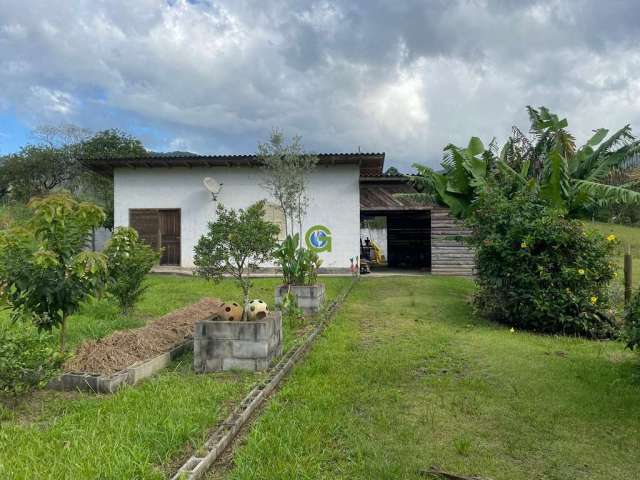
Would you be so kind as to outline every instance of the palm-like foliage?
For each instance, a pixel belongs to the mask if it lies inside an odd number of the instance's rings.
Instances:
[[[417,175],[410,177],[412,184],[422,193],[418,194],[425,200],[436,200],[450,207],[454,216],[463,217],[468,214],[477,190],[486,188],[489,180],[490,173],[493,167],[495,157],[490,148],[486,150],[479,137],[472,137],[466,148],[460,148],[452,144],[447,145],[444,150],[444,154],[442,164],[443,172],[436,172],[428,167],[416,164]]]
[[[485,149],[478,138],[473,137],[465,150],[449,144],[445,149],[442,172],[438,173],[417,164],[418,176],[412,179],[413,183],[435,193],[438,200],[450,207],[455,215],[463,217],[468,214],[473,200],[480,191],[495,183],[511,191],[526,190],[536,194],[551,205],[572,215],[580,215],[597,206],[619,204],[640,203],[640,192],[635,190],[637,183],[627,174],[637,168],[640,161],[640,142],[633,137],[629,124],[607,138],[609,130],[600,128],[585,144],[577,149],[574,136],[567,130],[568,122],[543,107],[539,109],[527,107],[531,125],[529,138],[514,126],[511,136],[497,155],[494,148]]]

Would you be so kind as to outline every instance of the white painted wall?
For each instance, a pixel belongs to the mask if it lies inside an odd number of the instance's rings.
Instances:
[[[119,168],[114,171],[114,188],[115,226],[127,226],[129,221],[129,209],[140,208],[181,209],[181,267],[193,267],[193,248],[199,238],[206,230],[207,222],[213,220],[217,203],[234,208],[244,208],[261,199],[271,200],[268,193],[259,186],[262,173],[258,168],[244,167],[201,167],[195,168]],[[359,256],[360,214],[359,197],[359,169],[357,165],[319,166],[309,175],[309,189],[310,205],[303,228],[305,232],[311,225],[322,224],[329,228],[332,235],[332,251],[320,253],[324,268],[350,268],[349,258]],[[205,176],[213,176],[223,185],[216,204],[201,182]]]

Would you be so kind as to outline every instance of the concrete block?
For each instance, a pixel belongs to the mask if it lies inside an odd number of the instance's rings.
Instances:
[[[269,351],[269,343],[267,342],[245,341],[237,340],[233,342],[233,352],[231,356],[242,359],[250,358],[254,359],[259,358],[267,358]]]
[[[282,321],[280,312],[273,312],[265,319],[252,322],[202,321],[197,323],[195,327],[194,350],[194,370],[200,373],[232,369],[244,369],[255,370],[269,364],[276,354],[282,351]]]
[[[206,341],[205,353],[208,358],[222,358],[232,356],[234,340],[209,338]]]
[[[229,358],[225,358],[222,362],[222,368],[224,371],[236,369],[254,371],[256,370],[256,359],[243,359]]]
[[[263,371],[268,369],[271,363],[271,359],[259,359],[255,360],[255,367],[256,371]]]
[[[325,288],[324,284],[316,284],[318,285],[306,286],[291,286],[283,285],[275,288],[275,302],[277,306],[281,305],[283,297],[290,291],[296,298],[298,306],[307,314],[311,314],[319,312],[324,302],[325,294]]]
[[[223,359],[221,358],[210,358],[205,361],[205,367],[206,371],[221,371],[223,366]]]

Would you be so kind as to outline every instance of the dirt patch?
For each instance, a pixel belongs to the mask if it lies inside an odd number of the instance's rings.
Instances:
[[[205,298],[196,303],[170,313],[140,328],[116,332],[107,337],[98,340],[85,342],[78,348],[74,357],[67,362],[64,367],[64,372],[80,372],[97,374],[110,375],[122,370],[138,362],[150,359],[169,350],[178,345],[193,338],[194,325],[196,321],[203,320],[216,313],[222,301],[214,298]]]

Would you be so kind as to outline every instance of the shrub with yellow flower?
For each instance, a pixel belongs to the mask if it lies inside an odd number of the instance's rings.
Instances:
[[[611,242],[616,240],[616,239],[615,235],[611,234],[608,236],[607,237],[607,241]]]
[[[585,270],[581,268],[579,270],[578,268],[578,273],[579,275],[583,275],[585,274]]]
[[[528,246],[528,244],[524,241],[522,242],[521,242],[520,246],[522,249],[526,249]]]
[[[591,304],[594,305],[597,303],[598,299],[598,297],[596,296],[591,296],[590,301]]]

